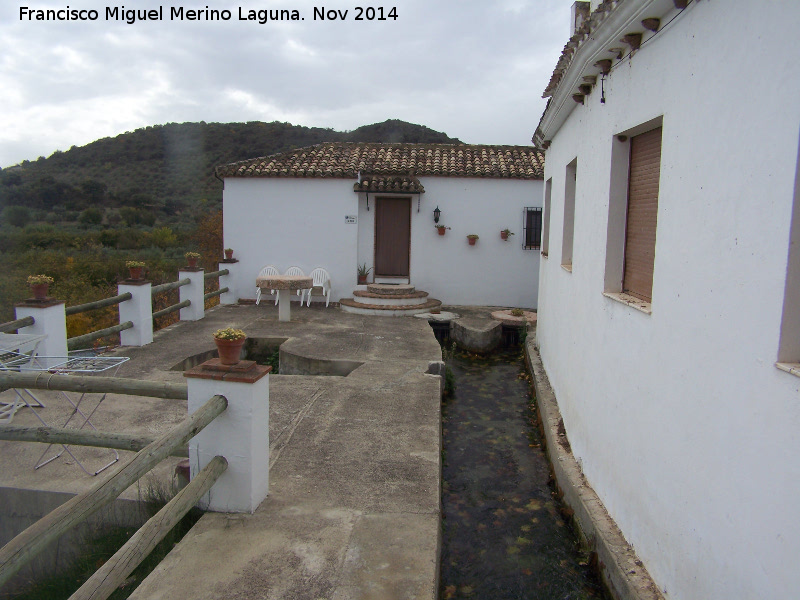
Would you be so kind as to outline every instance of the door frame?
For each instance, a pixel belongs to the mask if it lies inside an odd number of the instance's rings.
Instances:
[[[375,197],[375,213],[373,229],[374,229],[373,250],[373,264],[375,268],[373,274],[373,278],[406,280],[410,281],[410,262],[411,244],[412,210],[412,197],[405,195],[383,195]],[[407,260],[406,267],[407,275],[383,275],[378,273],[377,268],[378,263],[377,259],[378,241],[378,205],[383,199],[403,200],[407,201],[408,205],[409,224],[408,227],[408,242],[406,250],[406,256]]]

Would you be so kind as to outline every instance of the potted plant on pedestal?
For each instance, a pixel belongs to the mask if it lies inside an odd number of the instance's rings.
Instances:
[[[129,270],[130,280],[138,280],[142,279],[142,274],[145,263],[141,261],[130,260],[125,262],[126,266]]]
[[[238,363],[240,359],[242,348],[246,340],[246,334],[242,329],[227,328],[216,330],[213,335],[214,340],[218,351],[220,363],[224,365],[234,365]]]
[[[367,284],[367,277],[370,270],[372,270],[371,268],[367,268],[366,263],[358,266],[358,284]]]
[[[466,236],[468,240],[469,244],[469,245],[474,246],[476,242],[479,238],[479,235],[475,234],[470,234]]]
[[[224,251],[225,259],[230,261],[233,257],[233,252],[234,252],[232,248],[225,248]]]
[[[197,262],[201,255],[195,252],[188,252],[184,254],[186,259],[187,259],[189,267],[193,268],[197,266]]]
[[[510,235],[514,235],[513,231],[512,233],[507,227],[506,229],[500,231],[501,239],[507,241]]]
[[[46,299],[49,285],[55,280],[51,277],[43,274],[31,275],[27,277],[27,282],[30,287],[35,300],[42,300]]]

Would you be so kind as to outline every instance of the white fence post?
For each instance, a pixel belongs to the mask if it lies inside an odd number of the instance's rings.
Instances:
[[[190,415],[215,395],[223,395],[228,401],[228,408],[189,443],[190,468],[192,478],[217,455],[225,456],[229,467],[213,488],[201,501],[200,508],[220,512],[244,512],[253,513],[268,494],[269,482],[269,374],[271,367],[260,366],[253,361],[242,361],[232,366],[222,366],[217,358],[184,372],[188,386],[188,410]]]
[[[118,294],[130,293],[132,298],[119,304],[119,312],[120,324],[130,320],[133,324],[132,328],[120,332],[120,343],[124,346],[141,346],[149,344],[153,341],[152,293],[150,281],[128,280],[123,283],[118,284]]]
[[[239,295],[236,289],[236,283],[238,275],[239,261],[236,259],[226,259],[219,263],[219,270],[227,269],[229,271],[228,275],[221,275],[219,278],[219,288],[229,287],[229,291],[220,295],[220,304],[223,305],[237,304]]]
[[[15,306],[15,314],[17,319],[29,316],[34,317],[34,324],[19,329],[18,333],[24,334],[47,335],[38,345],[37,354],[43,356],[64,357],[68,356],[65,306],[64,302],[49,298],[45,300],[30,299]],[[52,361],[42,360],[43,366],[52,366],[47,362],[64,362],[56,360]]]
[[[191,305],[180,309],[180,321],[192,321],[199,320],[204,318],[204,288],[205,284],[204,273],[204,269],[199,267],[184,267],[178,274],[178,280],[190,279],[190,284],[179,287],[179,297],[180,301],[191,300]]]

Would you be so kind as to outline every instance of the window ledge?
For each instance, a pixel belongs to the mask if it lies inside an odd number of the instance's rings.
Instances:
[[[652,314],[651,303],[647,302],[625,293],[602,292],[604,296],[611,299],[624,304],[649,315]]]
[[[774,364],[778,369],[799,377],[800,377],[800,363],[794,363],[778,362]]]
[[[561,268],[570,273],[572,273],[572,264],[561,264]]]

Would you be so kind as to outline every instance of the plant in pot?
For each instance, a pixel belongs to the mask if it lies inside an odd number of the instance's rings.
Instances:
[[[367,268],[366,262],[363,264],[358,266],[358,284],[367,284],[367,276],[371,268]]]
[[[217,330],[212,334],[218,351],[220,363],[224,365],[234,365],[238,363],[240,359],[242,348],[246,340],[246,333],[242,330],[229,327]]]
[[[475,245],[476,241],[479,239],[479,235],[475,234],[470,234],[466,236],[470,245]]]
[[[129,270],[130,280],[138,280],[142,279],[142,274],[145,263],[141,261],[132,260],[128,260],[125,264]]]
[[[43,274],[31,275],[27,277],[27,282],[30,287],[35,300],[42,300],[46,299],[49,285],[55,280],[51,277]]]
[[[197,266],[197,262],[201,255],[195,252],[188,252],[184,254],[188,262],[188,266],[193,268]]]
[[[514,235],[513,231],[512,233],[507,227],[506,229],[500,231],[501,239],[504,240],[508,240],[508,239],[510,235]]]
[[[224,251],[225,259],[230,261],[233,257],[233,252],[234,252],[232,248],[225,248]]]
[[[446,230],[451,229],[450,227],[447,227],[443,225],[435,225],[436,228],[438,232],[438,234],[442,236],[445,235]]]

